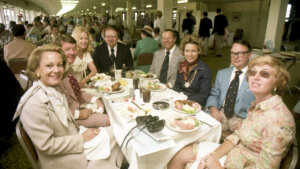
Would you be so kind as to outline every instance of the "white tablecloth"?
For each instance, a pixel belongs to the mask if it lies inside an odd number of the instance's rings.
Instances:
[[[196,116],[201,120],[212,125],[212,127],[210,127],[205,124],[203,124],[199,130],[191,132],[183,133],[173,131],[166,127],[160,132],[164,133],[168,135],[173,139],[176,145],[170,148],[149,154],[141,156],[138,155],[133,143],[136,139],[132,139],[128,144],[127,148],[123,147],[122,150],[123,153],[130,165],[129,168],[132,169],[164,169],[168,163],[176,153],[185,146],[191,143],[196,142],[200,142],[205,141],[214,142],[218,143],[221,135],[221,124],[209,115],[202,111]],[[104,94],[103,96],[103,100],[113,128],[115,137],[120,146],[126,134],[127,134],[128,130],[136,124],[134,120],[127,119],[120,115],[120,111],[126,109],[129,102],[124,101],[123,99],[116,100],[106,99]],[[140,99],[138,95],[138,91],[135,91],[136,95],[136,99],[135,101],[145,109],[151,109],[150,113],[153,115],[158,115],[162,118],[165,118],[167,113],[177,113],[170,108],[163,110],[156,110],[152,108],[152,102],[159,100],[159,97],[166,99],[166,97],[173,99],[169,100],[170,106],[172,101],[177,99],[180,95],[172,90],[168,89],[162,92],[153,92],[152,97],[150,103],[145,103]]]

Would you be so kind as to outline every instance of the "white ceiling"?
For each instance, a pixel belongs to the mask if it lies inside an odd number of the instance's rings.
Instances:
[[[76,8],[74,8],[72,12],[82,11],[81,10],[85,11],[89,8],[89,11],[96,11],[98,14],[102,10],[106,11],[107,9],[109,12],[112,4],[113,8],[121,7],[125,9],[126,7],[126,1],[128,0],[79,0],[79,3]],[[55,15],[61,8],[60,0],[26,0],[33,3],[41,7],[45,10],[51,15]],[[138,10],[143,9],[141,10],[146,9],[145,5],[151,4],[152,6],[151,10],[152,9],[156,9],[157,7],[157,0],[131,0],[132,6],[132,7],[135,6]],[[206,2],[216,2],[223,3],[237,1],[254,1],[252,0],[189,0],[189,2],[197,2],[201,1]],[[177,1],[178,0],[173,0],[173,4],[175,5]],[[102,6],[102,2],[103,3],[107,4],[104,6]],[[96,9],[92,8],[96,5]]]

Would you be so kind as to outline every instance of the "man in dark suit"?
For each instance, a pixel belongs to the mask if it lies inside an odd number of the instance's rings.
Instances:
[[[214,26],[212,34],[215,34],[216,47],[215,48],[217,58],[222,56],[221,52],[222,46],[222,44],[225,39],[225,29],[228,25],[228,23],[227,19],[225,15],[221,14],[221,9],[219,8],[217,8],[216,13],[217,11],[217,15],[215,17],[214,22]]]
[[[206,56],[208,52],[208,45],[210,34],[210,30],[212,27],[212,23],[211,19],[207,18],[208,14],[206,11],[204,12],[203,13],[203,17],[200,21],[199,29],[198,34],[200,38],[201,36],[201,38],[204,43],[204,50],[203,55]]]
[[[129,46],[119,43],[118,42],[118,34],[116,28],[112,27],[108,27],[105,31],[105,35],[104,39],[105,41],[106,42],[101,45],[96,47],[94,52],[93,55],[93,59],[99,73],[109,72],[111,66],[115,66],[116,69],[122,69],[123,64],[125,64],[127,68],[128,67],[133,67],[133,61]]]

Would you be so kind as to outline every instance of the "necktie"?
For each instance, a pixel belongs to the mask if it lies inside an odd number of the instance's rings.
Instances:
[[[167,83],[167,78],[169,63],[169,56],[170,52],[168,50],[164,59],[164,60],[161,70],[159,79],[161,83]]]
[[[68,77],[69,81],[74,92],[76,97],[77,97],[78,100],[80,100],[81,91],[79,85],[77,81],[72,74],[69,74]]]
[[[224,109],[224,113],[228,119],[232,117],[233,117],[234,112],[234,108],[237,95],[239,86],[239,75],[243,72],[241,71],[240,70],[235,72],[235,76],[233,80],[231,82],[227,92],[225,102]]]
[[[111,56],[110,56],[113,63],[115,63],[116,59],[114,52],[114,50],[115,49],[111,48]]]

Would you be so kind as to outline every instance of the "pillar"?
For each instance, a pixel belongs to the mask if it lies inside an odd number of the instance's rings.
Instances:
[[[163,12],[163,16],[162,16],[164,20],[165,24],[165,28],[168,29],[172,28],[172,18],[173,4],[173,0],[157,0],[157,10],[161,10]]]
[[[279,52],[280,48],[282,42],[282,38],[285,21],[285,16],[288,2],[290,1],[288,0],[271,0],[270,2],[270,6],[267,25],[266,31],[265,40],[269,39],[274,41],[277,52],[278,50]]]

